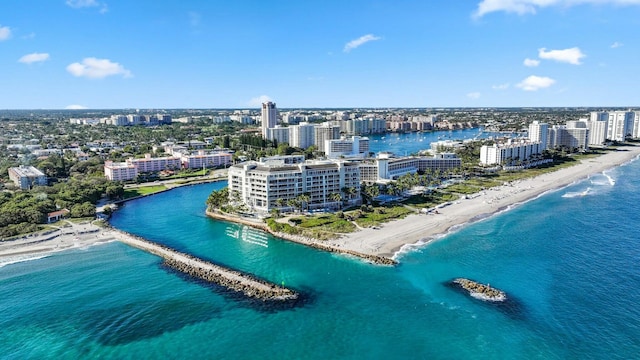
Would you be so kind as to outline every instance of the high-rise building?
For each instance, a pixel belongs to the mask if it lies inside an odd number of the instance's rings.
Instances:
[[[276,104],[270,101],[262,103],[261,122],[262,120],[262,136],[266,139],[268,139],[268,129],[275,127],[277,123],[277,113]]]
[[[533,142],[539,142],[541,150],[546,150],[548,145],[548,124],[544,123],[541,123],[537,121],[533,121],[529,126],[529,139]]]
[[[607,121],[601,121],[598,120],[594,121],[589,121],[588,124],[589,134],[589,138],[588,145],[602,145],[606,142],[607,128]]]
[[[625,141],[626,137],[632,135],[635,115],[634,112],[628,111],[616,111],[608,113],[608,118],[607,139],[617,141]]]
[[[314,132],[315,126],[306,122],[303,122],[298,125],[293,125],[289,127],[290,132],[289,137],[291,147],[296,147],[304,149],[308,148],[314,144]]]
[[[636,139],[640,138],[640,111],[635,111],[634,114],[634,121],[633,126],[632,137]]]
[[[319,151],[324,152],[327,150],[325,148],[326,140],[339,139],[340,137],[340,125],[333,125],[329,123],[323,123],[320,125],[315,127],[314,134],[314,143]]]
[[[274,126],[274,127],[267,129],[268,133],[267,137],[265,137],[269,140],[273,140],[277,141],[278,144],[285,143],[290,143],[289,134],[290,136],[290,131],[288,127],[282,127],[278,125]]]

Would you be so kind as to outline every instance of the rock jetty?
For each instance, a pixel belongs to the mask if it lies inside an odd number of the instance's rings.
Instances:
[[[506,293],[498,289],[492,287],[488,284],[482,284],[478,282],[468,279],[462,278],[456,278],[450,282],[455,286],[466,291],[471,296],[478,299],[486,301],[501,302],[507,300]]]
[[[291,290],[238,271],[229,269],[198,258],[191,255],[179,252],[166,246],[155,243],[127,233],[122,231],[114,230],[117,239],[122,242],[161,257],[164,259],[164,264],[175,270],[196,278],[219,285],[226,288],[243,294],[248,297],[265,301],[275,301],[284,302],[297,300],[300,294]]]

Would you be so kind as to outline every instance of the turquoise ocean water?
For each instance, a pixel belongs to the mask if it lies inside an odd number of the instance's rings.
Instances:
[[[375,266],[347,256],[326,253],[277,239],[257,231],[204,217],[204,201],[211,191],[226,185],[222,183],[186,187],[128,203],[111,219],[114,226],[193,254],[301,290],[306,296],[304,301],[290,309],[269,308],[183,277],[163,267],[157,257],[116,242],[59,253],[41,259],[0,266],[0,359],[155,358],[340,359],[344,358],[509,359],[636,359],[640,351],[640,254],[638,230],[640,221],[640,161],[636,161],[546,195],[490,218],[465,227],[434,242],[402,252],[397,267]],[[502,308],[468,298],[445,285],[448,280],[462,275],[504,289],[516,301]]]

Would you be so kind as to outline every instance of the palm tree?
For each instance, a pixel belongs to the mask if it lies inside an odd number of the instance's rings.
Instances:
[[[340,204],[342,200],[342,196],[340,193],[336,192],[329,194],[328,198],[331,201],[338,204],[338,208],[340,208]]]
[[[306,207],[308,211],[308,204],[311,198],[309,193],[303,193],[297,197],[300,203],[301,211],[303,207]]]

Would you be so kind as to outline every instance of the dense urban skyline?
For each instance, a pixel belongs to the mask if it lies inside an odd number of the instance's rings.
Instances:
[[[281,107],[441,107],[564,106],[633,106],[638,104],[633,90],[639,46],[636,37],[640,23],[640,0],[484,0],[453,2],[391,1],[256,2],[195,1],[190,3],[110,0],[6,1],[0,4],[0,66],[4,83],[0,90],[0,109],[123,108],[234,108],[259,107],[262,101],[273,99]]]

